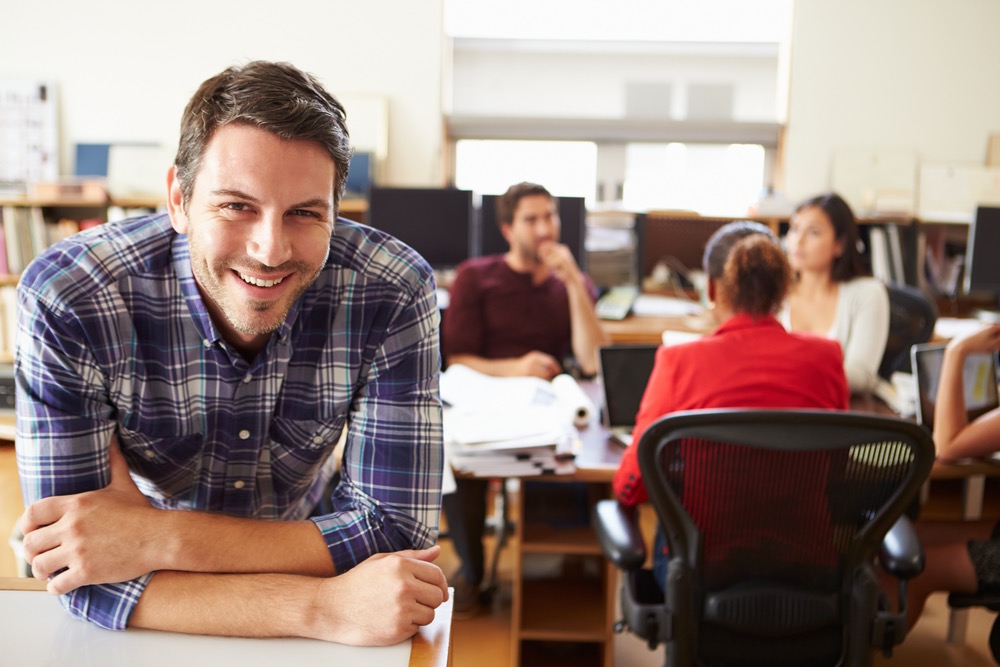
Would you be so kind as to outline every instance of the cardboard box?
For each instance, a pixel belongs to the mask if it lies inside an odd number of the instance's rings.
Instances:
[[[95,179],[67,179],[54,182],[42,182],[31,184],[31,198],[37,200],[56,203],[61,201],[84,202],[98,204],[104,204],[107,200],[107,194],[103,180]]]

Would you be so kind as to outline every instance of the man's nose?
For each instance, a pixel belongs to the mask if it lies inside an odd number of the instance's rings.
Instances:
[[[272,267],[277,267],[292,258],[291,245],[281,214],[266,214],[253,224],[253,229],[247,244],[247,251],[249,256],[262,264]]]

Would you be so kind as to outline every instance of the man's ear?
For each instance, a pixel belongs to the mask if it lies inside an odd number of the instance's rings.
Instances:
[[[501,223],[499,227],[502,235],[509,247],[510,241],[512,225],[509,223]]]
[[[188,231],[188,220],[186,212],[183,205],[183,194],[176,171],[176,165],[171,165],[167,173],[167,206],[171,221],[171,225],[178,234],[186,234]]]

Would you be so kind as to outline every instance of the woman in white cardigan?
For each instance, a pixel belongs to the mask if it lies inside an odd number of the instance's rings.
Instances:
[[[852,393],[872,392],[879,379],[878,370],[885,349],[889,327],[889,303],[887,291],[881,282],[866,275],[858,244],[857,224],[851,208],[839,195],[828,193],[808,200],[799,205],[790,222],[786,243],[790,263],[797,277],[779,319],[791,331],[816,333],[840,341],[844,356],[844,369]]]

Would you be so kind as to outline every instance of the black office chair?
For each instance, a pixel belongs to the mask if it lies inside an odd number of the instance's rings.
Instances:
[[[873,647],[889,651],[906,637],[905,582],[923,569],[923,555],[913,529],[902,513],[917,495],[933,464],[934,450],[929,434],[916,424],[890,417],[831,411],[704,410],[678,413],[662,418],[645,431],[638,445],[639,466],[665,536],[670,559],[664,594],[643,565],[646,550],[632,511],[613,500],[598,503],[594,521],[605,555],[624,571],[621,599],[624,619],[619,623],[655,646],[665,642],[667,666],[871,665]],[[877,553],[887,570],[899,578],[899,608],[894,611],[879,590],[874,564]]]
[[[894,371],[910,372],[910,348],[915,344],[929,341],[933,333],[938,313],[935,303],[917,287],[890,283],[887,287],[890,305],[890,316],[889,333],[885,351],[878,372],[882,378],[889,380]]]

